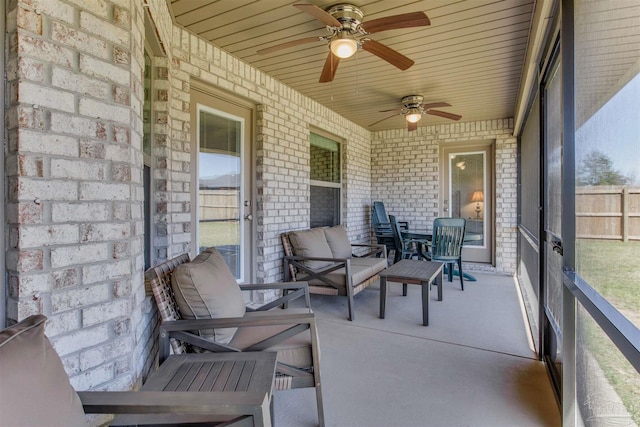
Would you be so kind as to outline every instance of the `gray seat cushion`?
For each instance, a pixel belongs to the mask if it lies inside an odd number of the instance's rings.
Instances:
[[[278,362],[297,367],[304,367],[312,365],[311,338],[310,332],[307,330],[288,339],[268,349],[270,351],[276,351],[278,354],[277,358]],[[229,344],[234,347],[244,349],[287,329],[294,325],[289,324],[285,325],[274,325],[255,327],[240,327]],[[262,312],[248,312],[244,317],[257,319],[270,316],[274,314],[290,314],[309,313],[309,309],[291,309]]]
[[[327,242],[323,228],[315,228],[308,230],[293,231],[289,233],[289,239],[294,250],[295,256],[327,258],[334,258],[333,254]],[[312,269],[319,269],[332,263],[329,261],[305,261],[305,265]]]
[[[334,258],[341,258],[343,259],[352,257],[352,247],[347,235],[346,228],[342,225],[335,226],[323,229],[324,231],[327,242],[332,252]]]
[[[367,266],[371,268],[371,275],[376,274],[384,270],[387,266],[387,261],[383,258],[367,257],[357,258],[351,258],[351,266]]]
[[[375,274],[372,270],[371,266],[367,265],[357,265],[351,264],[351,273],[352,283],[355,285],[359,284]],[[345,268],[341,268],[324,275],[324,276],[333,282],[339,290],[341,294],[345,294],[346,286],[346,279]],[[319,279],[308,279],[309,285],[316,286],[327,286],[327,283]]]
[[[37,426],[68,427],[85,425],[85,418],[81,401],[71,384],[58,355],[44,333],[46,317],[42,315],[34,315],[0,332],[0,424],[7,426]]]
[[[184,319],[195,319],[241,317],[245,315],[245,305],[242,293],[235,279],[221,255],[215,248],[208,248],[190,262],[178,265],[172,276],[172,287],[180,313]],[[216,342],[227,344],[232,338],[237,328],[218,328],[214,330],[201,330],[200,335]]]

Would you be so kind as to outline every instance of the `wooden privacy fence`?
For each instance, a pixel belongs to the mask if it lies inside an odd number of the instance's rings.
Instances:
[[[239,213],[239,200],[240,194],[238,189],[201,189],[199,192],[199,201],[200,221],[216,221],[237,220]]]
[[[585,187],[576,187],[576,233],[578,238],[607,239],[627,241],[632,240],[640,240],[640,187],[612,186],[589,186]]]

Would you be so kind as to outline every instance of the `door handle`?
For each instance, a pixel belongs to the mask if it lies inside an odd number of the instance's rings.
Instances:
[[[563,256],[563,251],[562,242],[558,241],[553,241],[552,243],[551,241],[553,251],[561,256]]]
[[[252,214],[248,214],[244,216],[244,219],[250,221],[254,220],[253,219],[253,215]]]

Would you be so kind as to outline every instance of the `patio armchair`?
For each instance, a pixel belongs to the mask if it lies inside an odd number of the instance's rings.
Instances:
[[[246,401],[234,402],[232,396],[226,395],[229,399],[221,399],[223,392],[202,393],[139,391],[88,391],[76,392],[72,386],[60,358],[44,333],[46,318],[43,314],[32,315],[0,332],[0,372],[2,376],[0,383],[0,424],[7,426],[31,426],[78,427],[87,425],[85,414],[135,414],[140,423],[167,424],[175,425],[177,415],[182,422],[206,421],[206,425],[235,426],[255,425],[260,422],[250,415],[235,415],[245,411]],[[116,420],[114,425],[121,425]]]
[[[315,387],[319,426],[324,426],[320,371],[320,355],[315,318],[311,310],[308,286],[306,282],[263,284],[238,284],[221,255],[215,248],[208,248],[191,261],[186,253],[148,269],[145,274],[145,280],[151,288],[158,307],[161,320],[159,331],[159,357],[161,364],[170,353],[177,354],[206,351],[215,352],[276,351],[278,355],[276,370],[275,390]],[[276,289],[282,296],[257,308],[245,307],[242,292],[265,290]],[[306,308],[284,309],[280,308],[296,298],[304,298]]]
[[[464,290],[462,263],[461,255],[465,231],[466,220],[463,218],[435,218],[432,235],[431,250],[427,255],[430,260],[443,262],[448,276],[448,281],[452,282],[453,271],[456,264],[459,270],[461,289]]]

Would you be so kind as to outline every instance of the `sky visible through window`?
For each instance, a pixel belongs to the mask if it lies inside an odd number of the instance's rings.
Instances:
[[[640,73],[629,82],[584,124],[576,133],[576,148],[578,165],[591,152],[596,151],[605,154],[612,162],[613,168],[632,180],[628,184],[640,185]]]
[[[199,164],[200,178],[213,178],[228,174],[238,174],[240,171],[240,157],[220,154],[200,153]]]

